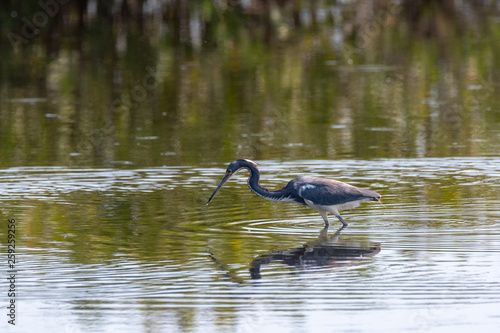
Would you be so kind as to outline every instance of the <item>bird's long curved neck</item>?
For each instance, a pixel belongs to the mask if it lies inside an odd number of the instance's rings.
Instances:
[[[250,175],[247,182],[250,189],[257,195],[265,199],[273,201],[282,201],[286,196],[286,192],[285,188],[276,191],[272,191],[265,188],[260,185],[259,184],[260,177],[260,173],[258,169],[253,165],[246,165],[245,167],[250,171]]]

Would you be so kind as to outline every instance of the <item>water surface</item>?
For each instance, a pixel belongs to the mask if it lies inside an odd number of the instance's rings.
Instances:
[[[321,217],[316,212],[297,205],[264,201],[247,190],[245,172],[238,173],[207,207],[205,202],[223,174],[223,166],[211,168],[169,167],[125,170],[113,169],[20,168],[3,170],[0,175],[3,215],[8,208],[10,218],[16,218],[20,230],[18,256],[20,331],[42,327],[47,331],[63,327],[67,332],[132,330],[182,332],[286,331],[339,330],[394,332],[404,330],[439,331],[469,328],[496,329],[500,323],[497,310],[500,303],[500,267],[498,195],[500,162],[492,158],[431,158],[427,159],[384,159],[368,161],[350,160],[323,161],[301,160],[284,163],[263,160],[259,165],[263,175],[262,183],[270,188],[282,187],[293,175],[308,174],[334,178],[375,189],[382,194],[385,207],[377,203],[366,204],[342,215],[351,225],[335,234],[340,222],[334,220],[326,235]],[[15,189],[11,185],[14,171],[17,179]]]
[[[50,16],[39,2],[0,2],[0,170],[0,220],[17,219],[17,327],[6,324],[7,261],[1,262],[0,297],[0,331],[19,332],[400,332],[442,332],[499,331],[500,137],[500,8],[495,1],[211,1],[116,1],[72,0],[60,5]],[[241,157],[258,161],[264,186],[275,190],[301,174],[333,178],[380,192],[383,204],[369,203],[342,214],[350,226],[340,231],[334,217],[328,231],[318,213],[302,206],[264,201],[248,191],[245,172],[237,174],[209,205],[205,204],[230,162]],[[39,25],[37,33],[17,44],[9,37],[23,34],[25,22]],[[7,226],[1,224],[0,245],[6,254]]]

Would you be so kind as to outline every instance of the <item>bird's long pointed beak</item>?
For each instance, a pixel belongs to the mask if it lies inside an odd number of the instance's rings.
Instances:
[[[222,180],[209,199],[208,198],[207,205],[209,204],[209,203],[215,196],[225,183],[230,179],[231,175],[230,173],[226,173],[226,174]]]

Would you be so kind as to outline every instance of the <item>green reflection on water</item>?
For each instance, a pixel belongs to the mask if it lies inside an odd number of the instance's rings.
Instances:
[[[2,49],[0,148],[2,166],[34,165],[105,166],[188,165],[226,161],[242,156],[259,159],[410,157],[497,154],[500,116],[496,94],[498,87],[498,48],[500,29],[493,16],[473,24],[444,19],[441,15],[450,9],[440,5],[427,8],[376,6],[358,18],[352,28],[346,22],[356,13],[354,5],[339,6],[342,21],[335,17],[314,18],[311,22],[299,15],[300,11],[315,13],[305,2],[290,8],[272,4],[273,16],[258,11],[261,22],[254,22],[245,6],[214,6],[213,2],[201,1],[180,9],[201,25],[199,39],[195,25],[186,31],[184,19],[165,21],[171,29],[164,33],[153,20],[129,19],[127,28],[117,20],[100,20],[92,16],[81,22],[68,21],[49,26],[16,51],[7,43]],[[22,31],[18,17],[6,17],[2,32]],[[112,18],[109,5],[99,4],[98,15]],[[16,9],[22,16],[40,9],[35,5]],[[169,13],[173,4],[159,4],[159,9]],[[78,9],[68,6],[60,14],[78,13]],[[471,15],[483,15],[489,9],[478,7]],[[64,31],[69,28],[78,29],[78,39]],[[60,38],[49,43],[50,38],[59,33]],[[452,14],[463,14],[458,7]],[[440,22],[437,28],[428,21]]]
[[[68,4],[33,37],[15,49],[6,37],[0,40],[0,167],[43,166],[138,168],[167,165],[224,167],[225,163],[240,157],[277,162],[314,159],[320,160],[471,156],[498,156],[500,150],[499,73],[500,27],[495,3],[447,8],[447,1],[405,2],[401,8],[391,8],[383,0],[370,5],[363,1],[335,4],[319,1],[269,1],[265,7],[250,8],[239,1],[159,1],[151,11],[139,6],[133,10],[125,0],[121,10],[114,11],[115,2],[96,2],[95,14],[76,0]],[[179,269],[216,271],[207,254],[213,252],[242,277],[255,256],[295,247],[313,239],[311,228],[322,227],[321,219],[300,207],[263,203],[249,194],[243,182],[227,186],[210,211],[203,205],[213,189],[200,179],[194,186],[138,191],[74,191],[39,200],[32,197],[1,201],[1,217],[18,219],[20,227],[19,242],[24,248],[63,252],[61,258],[77,265],[110,264],[132,260],[140,264],[170,262],[159,270],[178,265]],[[381,187],[393,225],[386,226],[384,220],[369,220],[360,213],[352,224],[362,230],[408,229],[424,227],[452,230],[465,223],[466,227],[496,223],[498,194],[490,175],[483,184],[466,185],[438,170],[426,175],[433,177],[401,176],[400,167],[391,180],[387,174],[371,180]],[[31,18],[40,8],[38,2],[0,3],[0,36],[22,32],[22,17]],[[200,326],[195,323],[200,311],[179,307],[177,326],[187,329]],[[239,319],[235,304],[221,310],[213,303],[217,319],[232,327]],[[366,181],[366,168],[344,176],[346,181]],[[100,302],[91,299],[86,305],[93,310]],[[272,231],[282,226],[297,233]],[[226,281],[222,273],[213,278],[214,282]],[[147,308],[157,301],[138,301]],[[300,215],[306,219],[306,232],[302,229]],[[412,249],[408,255],[417,258],[421,253]],[[276,188],[284,183],[267,178]],[[467,183],[480,182],[485,178],[478,176]],[[189,177],[185,173],[175,181],[181,182]],[[266,221],[261,231],[255,221]],[[304,315],[297,305],[297,316]]]

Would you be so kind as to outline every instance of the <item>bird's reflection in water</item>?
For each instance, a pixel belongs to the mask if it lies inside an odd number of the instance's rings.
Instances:
[[[367,241],[361,241],[345,239],[340,239],[340,234],[344,227],[339,228],[333,235],[328,236],[328,227],[325,227],[316,240],[305,243],[302,247],[279,251],[273,251],[267,254],[258,256],[250,264],[250,274],[252,279],[261,279],[261,266],[267,264],[274,262],[283,263],[298,268],[305,269],[312,267],[332,268],[350,265],[355,261],[366,257],[370,257],[379,253],[381,249],[381,244]],[[244,283],[244,280],[235,272],[209,252],[209,256],[218,267],[231,280],[238,283]]]
[[[304,268],[309,267],[337,267],[346,265],[361,258],[373,256],[380,252],[381,248],[380,244],[367,241],[361,241],[345,239],[340,239],[340,234],[344,227],[339,228],[333,235],[328,236],[328,227],[325,227],[320,233],[319,237],[315,241],[308,242],[301,247],[288,250],[278,251],[274,251],[268,254],[262,255],[253,260],[250,265],[250,274],[253,279],[257,279],[261,278],[261,266],[273,262],[280,262],[291,266]]]

